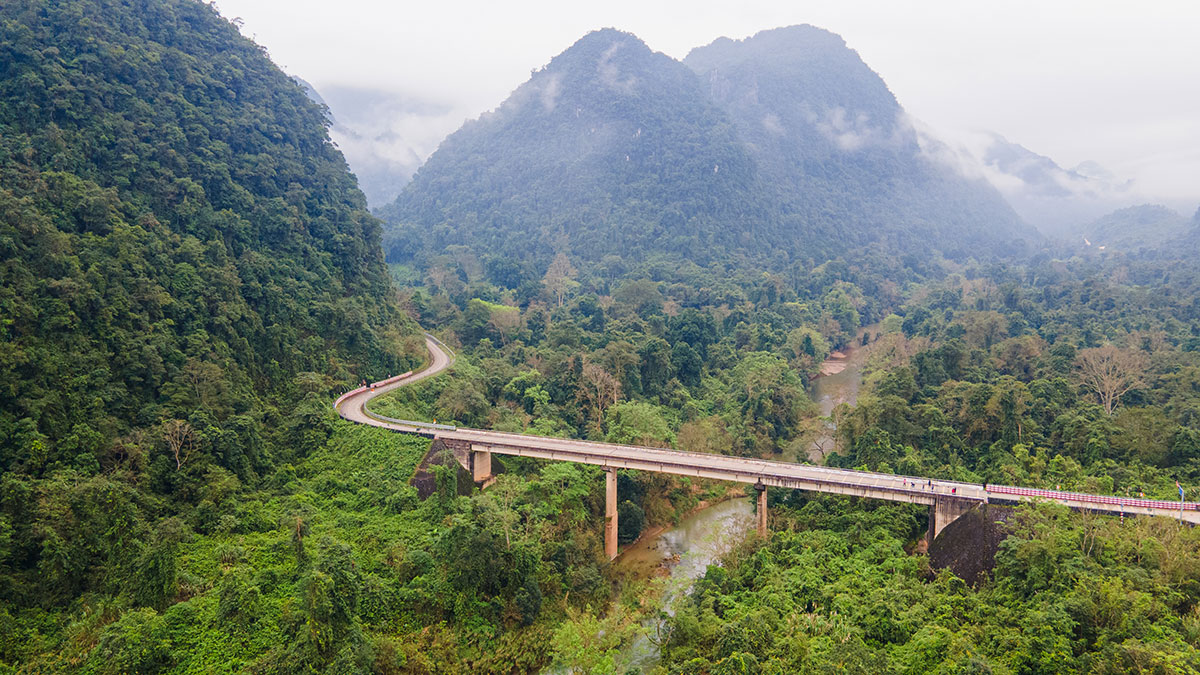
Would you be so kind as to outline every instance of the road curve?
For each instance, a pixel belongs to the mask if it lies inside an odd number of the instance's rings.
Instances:
[[[369,385],[354,390],[338,398],[334,406],[340,416],[353,422],[376,426],[388,426],[388,424],[370,415],[365,406],[373,398],[414,382],[434,376],[450,367],[454,361],[452,353],[436,338],[428,333],[424,333],[425,343],[432,360],[426,368],[401,379],[377,386]]]
[[[454,354],[434,336],[425,333],[426,346],[433,360],[425,369],[376,382],[345,393],[334,402],[335,409],[345,419],[398,432],[436,438],[479,452],[524,456],[597,465],[612,468],[626,468],[749,483],[761,486],[774,486],[933,505],[946,498],[978,502],[1054,501],[1073,508],[1129,515],[1156,515],[1200,523],[1200,505],[1195,502],[1174,502],[962,482],[739,457],[569,439],[552,438],[395,419],[369,412],[365,404],[375,397],[442,372],[453,364]]]

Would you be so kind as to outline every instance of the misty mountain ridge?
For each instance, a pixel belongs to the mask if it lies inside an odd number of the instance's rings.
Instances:
[[[1114,211],[1151,201],[1141,194],[1132,180],[1122,179],[1095,161],[1084,161],[1072,168],[1064,168],[1048,156],[1037,153],[994,132],[974,132],[953,135],[950,140],[943,134],[923,129],[919,133],[928,154],[965,175],[985,178],[1002,194],[1020,216],[1046,236],[1072,238],[1094,221]]]
[[[841,226],[831,233],[838,239],[863,243],[879,239],[901,249],[918,248],[934,241],[950,256],[981,255],[980,247],[1003,247],[1014,232],[1032,236],[996,191],[984,181],[962,175],[925,156],[911,121],[883,80],[838,35],[813,26],[803,25],[764,31],[744,40],[721,39],[692,51],[684,60],[708,85],[711,97],[730,115],[759,165],[764,183],[780,205],[788,226],[799,231],[833,219]]]
[[[534,74],[495,110],[467,123],[443,142],[395,203],[382,212],[394,225],[407,224],[409,237],[391,237],[395,246],[426,238],[437,249],[469,237],[489,251],[509,251],[518,256],[551,254],[558,241],[567,238],[578,253],[625,254],[634,249],[661,245],[697,258],[716,242],[726,246],[750,246],[762,217],[755,215],[753,163],[721,111],[706,98],[694,74],[680,62],[652,50],[632,34],[609,29],[590,33]]]
[[[1179,240],[1191,229],[1190,221],[1178,212],[1163,205],[1144,204],[1119,209],[1073,230],[1069,236],[1073,244],[1113,251],[1134,251],[1141,248],[1154,249]]]
[[[633,34],[610,29],[589,33],[535,74],[494,111],[468,123],[445,140],[396,201],[381,212],[390,224],[390,256],[401,260],[420,249],[467,243],[483,252],[543,260],[564,247],[582,260],[667,253],[702,262],[734,250],[758,257],[817,260],[836,255],[847,245],[876,245],[930,256],[934,248],[951,257],[988,256],[1017,249],[1036,237],[986,181],[968,179],[926,156],[900,105],[880,78],[836,35],[808,25],[763,32],[740,42],[723,38],[692,52],[682,63],[652,50]]]

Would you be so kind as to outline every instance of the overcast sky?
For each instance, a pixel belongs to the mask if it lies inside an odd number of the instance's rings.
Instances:
[[[885,81],[909,113],[949,138],[962,131],[991,130],[1069,167],[1093,159],[1123,178],[1134,178],[1143,192],[1183,208],[1200,201],[1200,3],[1193,0],[1073,0],[923,0],[919,3],[896,0],[612,0],[584,3],[555,0],[387,2],[383,0],[216,0],[224,17],[242,19],[242,32],[258,41],[285,70],[321,88],[348,85],[395,91],[425,102],[445,103],[455,111],[446,133],[499,103],[531,74],[590,30],[611,26],[637,34],[653,49],[678,58],[720,36],[742,38],[770,28],[806,22],[839,33]]]

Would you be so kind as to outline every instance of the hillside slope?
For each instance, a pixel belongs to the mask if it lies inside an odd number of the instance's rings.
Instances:
[[[764,190],[777,202],[781,224],[789,238],[808,236],[815,230],[844,243],[882,241],[892,248],[911,252],[933,247],[954,258],[1012,253],[1020,248],[1017,239],[1036,238],[995,190],[984,181],[968,179],[925,157],[904,111],[885,84],[839,36],[819,28],[803,25],[764,31],[739,42],[724,38],[692,51],[683,61],[704,80],[713,100],[729,114],[759,167]]]
[[[481,251],[519,257],[546,257],[564,246],[586,258],[648,250],[668,251],[699,259],[714,255],[717,247],[754,244],[761,217],[753,215],[753,165],[724,116],[707,100],[697,79],[684,65],[650,49],[635,36],[609,29],[588,34],[534,75],[493,112],[469,123],[445,140],[394,204],[383,211],[389,221],[399,226],[391,253],[404,256],[404,247],[421,240],[435,249],[467,240]]]
[[[1144,248],[1149,249],[1159,248],[1186,235],[1190,227],[1188,218],[1165,206],[1153,204],[1145,204],[1117,210],[1082,226],[1076,228],[1071,243],[1082,244],[1085,238],[1092,246],[1102,246],[1108,249],[1130,251]]]
[[[318,444],[322,422],[311,414],[340,384],[409,367],[414,361],[402,355],[416,328],[396,310],[379,246],[380,228],[327,135],[321,110],[254,45],[206,4],[189,0],[26,0],[0,5],[0,473],[3,477],[0,598],[48,604],[131,580],[111,573],[145,531],[142,516],[171,514],[200,499],[207,479],[225,474],[249,482]],[[120,524],[103,521],[125,505]],[[298,405],[311,413],[293,421]]]

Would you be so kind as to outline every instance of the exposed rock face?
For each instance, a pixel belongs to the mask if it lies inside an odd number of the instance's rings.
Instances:
[[[1009,534],[1008,522],[1014,517],[1013,511],[1010,507],[982,504],[969,511],[949,525],[940,533],[929,548],[930,565],[936,569],[947,569],[974,586],[986,578],[994,566],[995,555],[1000,544]]]

